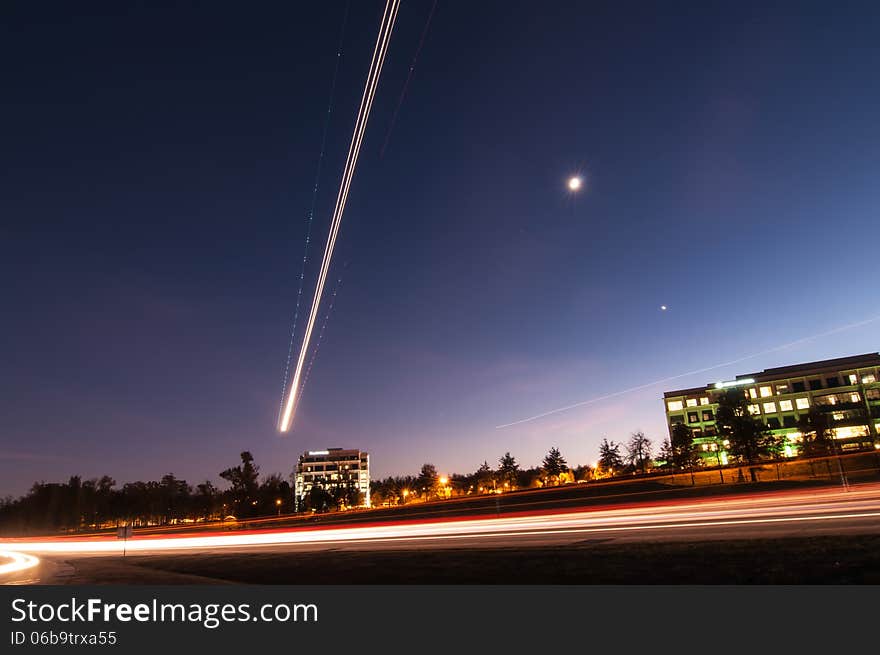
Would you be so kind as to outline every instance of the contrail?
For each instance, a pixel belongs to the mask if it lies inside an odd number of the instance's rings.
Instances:
[[[619,396],[692,375],[705,372],[735,364],[757,357],[789,348],[837,333],[872,323],[880,320],[880,315],[860,321],[842,326],[824,332],[806,337],[778,346],[732,360],[668,377],[647,383],[551,410],[512,422],[494,426],[497,430],[533,421],[551,415],[567,411],[575,408],[613,398]]]
[[[320,304],[340,225],[370,112],[401,0],[387,0],[378,36],[366,82],[339,190],[312,304],[294,374],[289,390],[288,398],[279,426],[280,432],[287,432],[290,428],[297,402],[297,393],[305,359]]]

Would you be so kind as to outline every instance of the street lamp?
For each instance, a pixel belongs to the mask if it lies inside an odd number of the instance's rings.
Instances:
[[[280,499],[276,499],[276,503],[278,516],[280,516],[282,500],[279,498]]]

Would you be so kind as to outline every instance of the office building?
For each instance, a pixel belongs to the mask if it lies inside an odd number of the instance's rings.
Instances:
[[[675,423],[684,423],[693,431],[694,439],[706,464],[727,464],[726,443],[718,440],[715,427],[718,394],[731,387],[743,387],[749,402],[749,411],[765,423],[774,434],[786,436],[785,455],[797,455],[802,436],[798,428],[799,419],[813,407],[827,413],[834,442],[842,452],[871,447],[879,443],[880,423],[880,352],[774,368],[738,376],[734,380],[720,381],[701,387],[664,392],[664,405],[670,434]]]
[[[356,449],[328,448],[324,450],[307,451],[299,457],[295,473],[295,498],[297,510],[302,509],[303,499],[316,484],[328,490],[342,486],[353,488],[361,493],[362,502],[360,506],[370,507],[370,499],[369,454]]]

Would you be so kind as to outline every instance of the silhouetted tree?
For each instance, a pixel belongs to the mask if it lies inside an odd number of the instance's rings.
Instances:
[[[626,461],[632,467],[634,471],[646,472],[648,462],[649,464],[652,454],[652,441],[644,435],[643,431],[637,431],[631,434],[630,439],[626,446],[627,450]]]
[[[514,489],[517,485],[517,477],[519,470],[519,466],[514,457],[508,451],[499,459],[499,467],[497,472],[499,482],[503,485],[506,483],[509,489]]]
[[[741,462],[748,463],[751,481],[757,481],[755,465],[760,459],[771,453],[773,445],[772,434],[763,422],[752,416],[748,409],[748,402],[743,389],[733,387],[725,390],[718,396],[718,408],[716,414],[716,428],[719,435],[729,441],[728,451]]]
[[[548,453],[544,458],[542,462],[542,469],[545,480],[553,484],[558,484],[560,476],[568,469],[567,462],[562,456],[560,452],[556,447],[552,447]]]
[[[608,470],[613,477],[615,469],[620,469],[623,465],[623,459],[620,450],[620,445],[605,438],[598,448],[600,453],[599,462],[602,468]]]
[[[438,486],[438,474],[436,468],[433,464],[427,463],[422,466],[417,480],[417,484],[426,501],[435,494]]]

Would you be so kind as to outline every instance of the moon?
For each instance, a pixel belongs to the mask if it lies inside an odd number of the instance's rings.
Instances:
[[[661,305],[660,308],[661,311],[666,311],[668,309],[666,305]]]
[[[579,176],[573,176],[568,179],[567,185],[569,190],[573,192],[579,191],[582,188],[583,182],[582,178]]]

